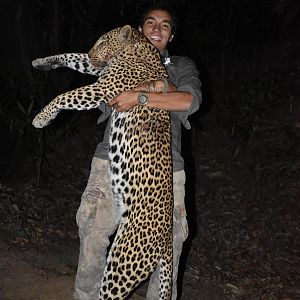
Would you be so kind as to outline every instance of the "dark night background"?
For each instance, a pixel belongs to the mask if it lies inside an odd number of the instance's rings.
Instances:
[[[184,250],[181,275],[182,300],[197,299],[300,299],[299,219],[300,177],[299,145],[300,129],[300,2],[296,0],[246,0],[170,1],[179,13],[179,27],[174,40],[169,49],[172,54],[189,56],[197,63],[203,85],[203,102],[199,112],[191,117],[193,130],[184,132],[183,149],[186,158],[187,186],[187,208],[189,215],[190,237]],[[60,53],[87,52],[100,35],[118,26],[126,24],[137,25],[137,16],[149,1],[143,0],[116,1],[40,0],[0,0],[1,41],[0,162],[0,245],[2,256],[0,260],[0,292],[0,299],[71,299],[70,294],[60,294],[72,288],[77,261],[78,241],[75,214],[89,174],[90,164],[96,145],[102,139],[103,127],[96,124],[99,111],[79,112],[63,111],[49,127],[39,130],[30,125],[34,115],[58,94],[95,81],[94,77],[63,69],[46,72],[35,70],[30,66],[33,59]],[[42,270],[54,280],[44,283],[33,270]],[[53,288],[65,280],[56,295]],[[27,274],[27,280],[25,284],[22,273]],[[144,294],[144,285],[137,293]],[[36,289],[31,287],[38,282]]]

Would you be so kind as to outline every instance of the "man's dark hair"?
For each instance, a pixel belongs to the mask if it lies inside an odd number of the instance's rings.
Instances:
[[[139,21],[139,26],[143,26],[145,19],[148,13],[153,10],[160,10],[168,12],[171,17],[172,21],[172,34],[176,34],[175,33],[177,26],[177,16],[175,10],[169,5],[165,3],[155,3],[157,4],[152,4],[147,7],[144,10],[140,16]]]

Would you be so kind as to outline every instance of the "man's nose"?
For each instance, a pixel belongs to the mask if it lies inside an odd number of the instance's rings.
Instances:
[[[159,25],[155,25],[154,27],[154,31],[160,31],[160,26]]]

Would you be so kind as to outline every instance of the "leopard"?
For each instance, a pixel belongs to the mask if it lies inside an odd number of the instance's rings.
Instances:
[[[109,137],[109,148],[110,182],[113,196],[118,208],[121,218],[116,234],[108,255],[99,293],[99,299],[126,299],[135,288],[152,274],[159,267],[159,300],[171,300],[172,286],[173,258],[173,238],[172,233],[173,211],[173,195],[170,116],[168,110],[150,108],[146,105],[137,105],[128,111],[120,112],[113,109],[111,119],[111,127]],[[68,67],[83,73],[98,75],[98,80],[94,83],[65,93],[58,96],[47,105],[33,120],[33,126],[41,128],[51,123],[62,109],[86,110],[97,108],[102,102],[107,103],[123,91],[131,90],[148,80],[168,79],[168,75],[160,57],[160,53],[143,34],[128,24],[110,31],[99,38],[88,54],[63,54],[37,59],[32,62],[34,67],[41,70],[48,70],[60,67]]]

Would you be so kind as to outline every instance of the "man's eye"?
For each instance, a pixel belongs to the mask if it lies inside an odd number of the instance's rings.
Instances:
[[[162,27],[166,29],[171,29],[171,28],[170,24],[166,23],[162,24]]]

